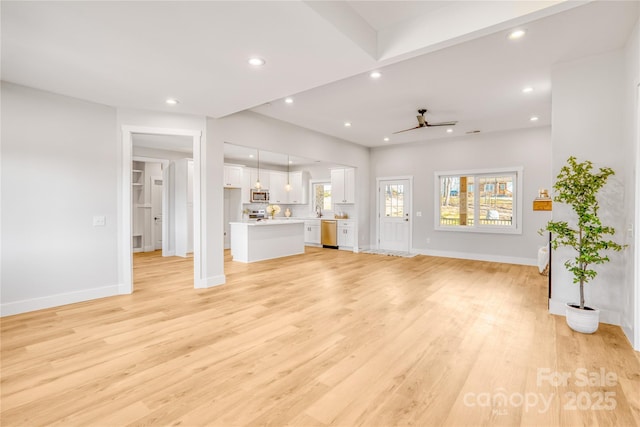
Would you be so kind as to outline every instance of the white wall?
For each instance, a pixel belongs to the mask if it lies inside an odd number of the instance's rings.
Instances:
[[[371,155],[371,169],[372,179],[397,176],[413,176],[413,251],[433,255],[449,256],[535,265],[539,246],[545,246],[545,238],[536,232],[551,218],[548,212],[532,211],[532,201],[537,195],[538,188],[550,188],[551,182],[550,158],[551,154],[551,135],[548,126],[528,129],[455,137],[407,145],[381,147],[373,149]],[[523,231],[521,235],[474,233],[434,230],[435,197],[434,192],[434,171],[501,168],[523,166]],[[376,214],[376,207],[374,202],[371,206],[372,219]],[[372,188],[371,199],[375,200],[377,188]],[[375,236],[376,224],[372,221],[371,233]],[[416,212],[423,212],[421,217],[415,216]]]
[[[613,168],[616,174],[603,189],[600,198],[600,213],[604,224],[614,227],[617,231],[615,240],[621,243],[627,242],[625,235],[628,218],[629,200],[634,190],[629,187],[630,162],[625,159],[636,156],[626,141],[628,124],[624,124],[629,106],[625,104],[625,56],[623,50],[608,53],[560,64],[552,70],[553,97],[552,102],[552,147],[553,177],[557,175],[569,156],[576,156],[580,161],[591,160],[596,167],[606,166]],[[611,252],[609,265],[595,266],[599,276],[585,286],[585,299],[587,304],[601,309],[601,321],[619,325],[626,295],[632,285],[625,283],[625,254]],[[579,297],[579,287],[572,283],[572,276],[563,266],[566,260],[575,256],[574,252],[567,248],[560,248],[553,253],[552,274],[552,295],[550,303],[550,312],[564,315],[564,303],[577,301]],[[573,214],[567,205],[554,204],[553,220],[572,220]]]
[[[119,283],[117,273],[117,175],[118,163],[116,129],[116,109],[102,105],[2,82],[2,226],[1,303],[2,315],[6,315],[117,294]],[[93,227],[93,215],[106,216],[106,226]]]
[[[329,163],[346,165],[356,167],[356,186],[358,217],[358,243],[360,247],[367,247],[369,243],[369,190],[370,184],[369,161],[369,149],[349,142],[248,111],[217,119],[208,119],[208,133],[209,143],[207,149],[223,152],[223,143],[227,142],[250,147],[255,147],[274,152],[314,159]],[[222,170],[215,181],[210,181],[212,185],[220,187],[220,203],[222,203],[222,194],[223,180]],[[222,167],[222,159],[219,166]]]
[[[640,213],[640,200],[638,196],[640,189],[640,177],[638,173],[640,166],[640,46],[640,19],[636,24],[634,30],[625,47],[625,69],[626,73],[624,82],[625,110],[625,128],[626,134],[625,163],[626,177],[624,185],[627,190],[625,196],[625,208],[627,228],[626,237],[629,246],[625,253],[625,262],[626,266],[621,325],[624,331],[636,350],[640,350],[640,279],[639,274],[640,266],[636,265],[638,259],[637,244],[639,237],[634,238],[632,229],[637,231],[638,224],[637,218]]]
[[[175,248],[177,256],[186,257],[188,253],[193,253],[193,232],[194,228],[193,219],[193,172],[194,166],[192,160],[184,159],[173,162],[175,172],[173,176],[175,177],[173,190],[174,210]]]

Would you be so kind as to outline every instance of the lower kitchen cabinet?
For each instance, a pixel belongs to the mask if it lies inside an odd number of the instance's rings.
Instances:
[[[320,245],[321,241],[321,235],[320,220],[309,220],[304,222],[304,240],[306,244]]]
[[[351,250],[354,246],[354,227],[352,222],[346,221],[339,221],[337,225],[338,243],[338,247],[341,249],[346,249]]]

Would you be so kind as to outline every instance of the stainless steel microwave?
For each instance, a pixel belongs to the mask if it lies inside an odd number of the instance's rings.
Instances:
[[[253,203],[265,203],[269,202],[269,194],[268,190],[259,189],[251,189],[251,193],[250,200]]]

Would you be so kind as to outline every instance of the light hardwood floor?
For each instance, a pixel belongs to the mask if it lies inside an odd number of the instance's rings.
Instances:
[[[209,425],[382,426],[405,425],[432,426],[490,425],[503,426],[640,426],[640,362],[618,327],[603,324],[595,335],[580,335],[569,330],[563,318],[547,314],[546,279],[531,267],[430,257],[397,258],[308,247],[305,255],[245,265],[226,260],[227,285],[205,290],[192,289],[192,259],[162,258],[156,253],[135,255],[135,293],[4,318],[1,322],[1,426],[28,425]],[[583,385],[579,369],[606,384]],[[567,372],[571,377],[564,383],[552,382]]]

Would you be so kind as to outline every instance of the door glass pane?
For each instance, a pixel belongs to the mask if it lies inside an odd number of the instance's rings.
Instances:
[[[385,184],[385,189],[384,193],[385,201],[385,217],[403,217],[405,209],[404,208],[404,184]]]

